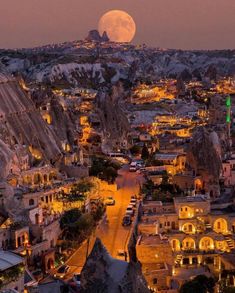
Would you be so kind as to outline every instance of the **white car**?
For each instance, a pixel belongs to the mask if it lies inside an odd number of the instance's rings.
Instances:
[[[58,278],[63,279],[68,272],[69,272],[70,268],[70,267],[66,265],[61,265],[63,266],[59,267],[57,271],[54,275],[54,277]]]
[[[112,196],[110,196],[106,198],[104,202],[105,202],[105,204],[110,206],[111,205],[115,205],[115,201]]]
[[[136,206],[136,201],[135,200],[131,200],[129,205],[131,205],[134,209]]]
[[[130,165],[129,170],[131,172],[136,172],[137,170],[137,163],[136,162],[132,162]]]
[[[128,205],[127,209],[126,210],[126,215],[134,216],[134,210],[132,205]]]
[[[137,202],[137,199],[135,198],[131,198],[130,203],[131,204],[135,204],[136,206]]]

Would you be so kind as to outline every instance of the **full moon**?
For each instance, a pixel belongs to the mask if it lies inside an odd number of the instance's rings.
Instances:
[[[135,23],[133,19],[129,14],[124,11],[118,10],[111,10],[103,15],[100,20],[99,23],[98,28],[101,35],[105,31],[106,31],[110,40],[114,42],[131,42],[135,35],[136,31],[136,27]]]

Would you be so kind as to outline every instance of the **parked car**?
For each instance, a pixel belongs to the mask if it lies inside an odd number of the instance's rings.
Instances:
[[[128,205],[127,209],[126,210],[126,215],[133,216],[134,216],[134,210],[132,205]]]
[[[131,216],[127,215],[126,214],[123,218],[122,222],[122,226],[130,226],[132,222]]]
[[[134,209],[136,206],[136,201],[132,201],[131,199],[129,206],[130,204]]]
[[[63,279],[68,272],[69,272],[70,268],[70,267],[66,265],[61,265],[63,266],[59,267],[57,271],[54,275],[54,277]]]
[[[137,199],[135,198],[131,198],[130,203],[131,204],[135,206],[136,206],[137,202]]]
[[[137,170],[137,163],[136,162],[132,162],[130,165],[129,170],[131,172],[136,172]]]
[[[76,273],[75,275],[74,273],[73,280],[77,285],[79,288],[81,285],[81,274]]]
[[[123,249],[119,249],[117,252],[117,254],[116,258],[122,260],[126,260],[127,258],[127,254]]]
[[[110,196],[106,198],[104,202],[105,204],[111,206],[111,205],[115,205],[115,201],[112,196]]]
[[[129,170],[131,172],[136,172],[137,170],[137,168],[135,167],[130,167]]]
[[[136,167],[137,165],[137,168],[143,168],[143,164],[141,163],[137,163]]]

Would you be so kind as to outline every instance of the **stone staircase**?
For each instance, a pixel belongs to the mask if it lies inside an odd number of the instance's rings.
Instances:
[[[234,240],[230,237],[232,236],[225,236],[225,239],[228,245],[228,246],[231,250],[235,248],[234,244]]]
[[[206,230],[211,230],[212,228],[211,224],[209,223],[205,223],[205,226]]]
[[[181,261],[183,257],[182,255],[177,255],[175,260],[175,264],[180,265]]]

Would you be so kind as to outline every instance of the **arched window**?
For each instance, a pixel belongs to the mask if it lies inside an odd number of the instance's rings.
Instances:
[[[213,227],[215,232],[218,233],[227,233],[228,229],[228,225],[226,220],[222,218],[217,219],[214,223],[214,226]]]
[[[39,222],[39,214],[37,214],[39,213],[35,214],[35,224],[37,224],[38,226]]]
[[[182,241],[182,247],[184,250],[188,250],[195,249],[196,246],[195,241],[194,239],[188,237],[186,238]]]
[[[201,239],[199,243],[199,249],[202,250],[213,250],[214,248],[214,242],[212,238],[208,237],[205,237],[201,238]]]
[[[153,280],[153,284],[157,284],[157,278],[154,278]]]
[[[196,232],[196,228],[194,224],[190,223],[185,223],[184,225],[183,223],[182,230],[183,232],[187,234],[194,234]]]
[[[41,177],[39,173],[36,173],[34,176],[34,184],[40,184],[41,182]]]
[[[29,206],[33,206],[34,204],[34,199],[30,198],[32,199],[29,199]]]

